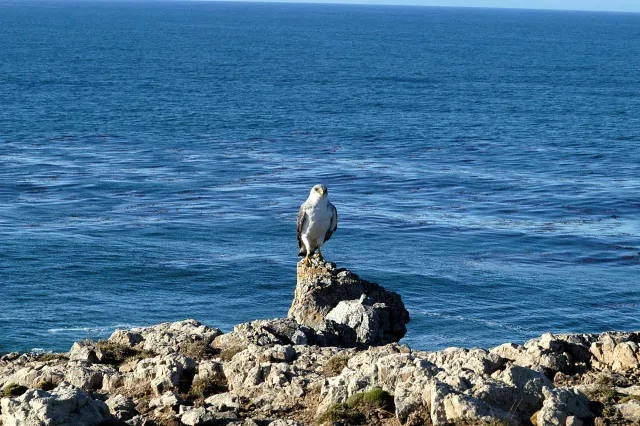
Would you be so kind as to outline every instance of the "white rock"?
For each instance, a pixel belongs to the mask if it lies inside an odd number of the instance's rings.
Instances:
[[[240,408],[240,405],[238,401],[238,397],[231,393],[227,392],[224,393],[213,395],[207,398],[205,401],[206,404],[216,411],[225,411],[236,410]]]
[[[195,342],[203,342],[209,345],[218,335],[222,334],[220,330],[216,328],[211,328],[193,319],[189,319],[183,321],[159,324],[155,326],[143,328],[135,328],[126,331],[122,330],[116,330],[109,339],[110,341],[150,351],[162,355],[170,354],[179,352],[183,345]]]
[[[39,390],[30,390],[18,398],[2,398],[0,402],[1,412],[0,419],[4,426],[33,426],[37,425],[66,426],[94,426],[109,418],[109,409],[103,402],[94,400],[90,396],[79,389],[72,387],[60,387],[50,393]]]
[[[203,424],[214,419],[214,415],[203,407],[196,408],[192,408],[188,410],[182,415],[180,419],[183,424],[190,426],[194,426]]]
[[[125,421],[133,419],[137,414],[137,412],[135,408],[135,404],[132,399],[124,396],[116,394],[109,397],[106,401],[106,405],[108,406],[110,413],[119,419]]]
[[[538,412],[537,422],[538,426],[565,426],[568,416],[574,416],[583,418],[586,417],[594,417],[593,413],[589,410],[589,402],[585,395],[575,389],[569,388],[559,388],[551,391],[545,391],[546,397],[542,409]]]
[[[619,411],[623,418],[631,422],[640,423],[640,401],[636,400],[633,400],[626,403],[616,405],[617,410]]]
[[[151,399],[149,402],[149,408],[155,408],[158,410],[162,410],[166,408],[171,408],[176,407],[180,404],[181,400],[179,396],[176,392],[171,391],[163,393],[161,396]]]

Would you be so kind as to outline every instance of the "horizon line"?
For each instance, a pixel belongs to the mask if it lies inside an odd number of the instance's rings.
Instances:
[[[640,10],[610,9],[578,8],[556,7],[540,7],[520,6],[464,5],[420,4],[416,2],[404,1],[400,3],[392,3],[382,0],[377,2],[368,0],[359,1],[357,0],[25,0],[0,0],[0,5],[10,5],[30,3],[135,3],[247,3],[251,4],[255,3],[270,4],[303,4],[369,6],[439,8],[456,9],[477,9],[500,10],[556,11],[563,12],[587,12],[620,13],[639,14]]]

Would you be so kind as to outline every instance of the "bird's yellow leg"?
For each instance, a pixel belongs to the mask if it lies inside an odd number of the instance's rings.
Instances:
[[[324,262],[325,260],[321,252],[320,248],[317,248],[317,253],[315,255],[319,260]]]
[[[311,266],[312,263],[311,258],[310,259],[308,252],[302,261],[302,264],[306,266]]]

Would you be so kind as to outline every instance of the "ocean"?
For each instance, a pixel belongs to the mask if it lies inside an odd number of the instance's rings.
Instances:
[[[229,332],[239,322],[286,316],[296,283],[297,243],[295,225],[298,208],[314,184],[325,183],[340,216],[339,228],[323,250],[327,259],[401,294],[412,317],[403,343],[429,351],[450,346],[489,347],[508,341],[521,343],[544,332],[596,332],[640,329],[640,14],[375,6],[176,2],[72,2],[0,1],[0,352],[38,350],[67,351],[75,339],[108,337],[114,329],[192,318]]]

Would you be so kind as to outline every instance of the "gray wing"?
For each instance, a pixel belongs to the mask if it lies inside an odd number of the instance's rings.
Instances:
[[[301,239],[301,235],[304,228],[308,219],[304,208],[304,204],[300,206],[300,207],[297,219],[297,236],[299,247],[299,248],[303,249],[304,245]]]
[[[324,240],[324,242],[328,241],[331,237],[333,233],[337,228],[338,222],[338,217],[337,210],[333,204],[329,202],[327,207],[331,210],[332,214],[329,228],[326,233]]]

